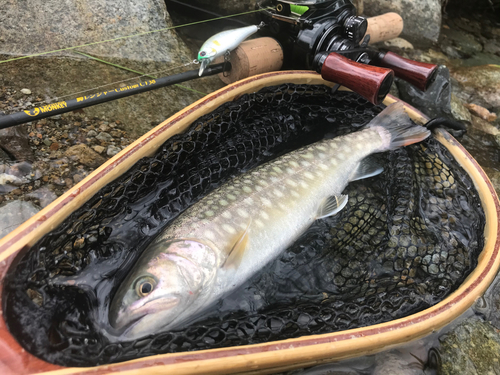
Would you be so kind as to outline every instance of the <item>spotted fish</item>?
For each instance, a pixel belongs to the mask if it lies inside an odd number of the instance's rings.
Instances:
[[[265,24],[262,23],[257,26],[255,25],[234,29],[224,31],[216,34],[204,42],[198,54],[197,59],[200,63],[199,76],[201,76],[208,65],[217,58],[237,48],[243,41],[256,32]]]
[[[112,301],[109,315],[110,323],[121,338],[134,339],[163,330],[173,329],[186,322],[242,284],[294,242],[315,220],[336,214],[344,207],[349,197],[341,194],[350,181],[377,175],[383,170],[369,158],[371,154],[393,149],[423,140],[431,134],[426,128],[412,124],[400,102],[385,109],[362,130],[345,136],[318,142],[287,154],[241,175],[218,188],[185,211],[148,246],[120,286]]]

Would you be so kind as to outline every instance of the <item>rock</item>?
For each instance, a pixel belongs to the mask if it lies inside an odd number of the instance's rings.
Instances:
[[[96,137],[99,141],[106,142],[110,142],[112,138],[112,137],[109,133],[105,132],[100,132]]]
[[[102,146],[98,145],[94,146],[93,148],[97,153],[101,154],[106,148]]]
[[[36,199],[40,202],[40,206],[43,208],[50,204],[52,202],[57,198],[57,195],[51,190],[47,187],[45,186],[25,195],[27,198]]]
[[[455,120],[462,121],[466,121],[470,123],[472,122],[472,118],[470,113],[463,103],[458,97],[453,94],[451,94],[451,98],[450,103],[451,112]]]
[[[452,57],[455,58],[465,58],[470,57],[475,54],[482,51],[483,49],[482,45],[475,39],[473,35],[454,28],[448,28],[450,29],[443,28],[440,40],[440,45],[446,47],[451,47],[458,53],[458,57]]]
[[[407,82],[400,79],[396,80],[400,95],[400,98],[426,114],[429,118],[442,117],[451,117],[452,113],[450,104],[451,100],[451,88],[449,82],[449,70],[444,66],[439,66],[435,81],[430,85],[428,89],[424,92],[416,88]],[[463,109],[468,113],[467,109]]]
[[[450,68],[450,74],[458,83],[461,89],[465,91],[469,96],[469,102],[475,102],[487,108],[491,108],[500,107],[500,68],[492,65],[488,65],[484,66]],[[477,98],[479,100],[473,100]]]
[[[66,156],[73,159],[78,161],[82,164],[92,168],[96,168],[102,164],[107,160],[101,156],[94,151],[86,145],[80,144],[81,145],[76,145],[69,148],[64,154]]]
[[[31,90],[24,88],[20,90],[22,91],[21,92],[26,95],[30,95],[32,93]]]
[[[7,203],[0,207],[0,238],[2,238],[38,212],[40,209],[32,203],[18,200],[16,200]]]
[[[471,113],[489,122],[493,122],[497,119],[497,115],[494,113],[492,113],[485,108],[473,103],[466,103],[464,107],[468,108]]]
[[[472,124],[474,128],[488,134],[495,136],[499,134],[500,134],[500,130],[488,122],[477,116],[472,115]]]
[[[411,43],[406,40],[402,38],[396,38],[383,42],[384,47],[388,48],[389,49],[394,49],[394,48],[402,50],[412,50],[415,48],[414,47]]]
[[[122,148],[111,145],[109,145],[107,151],[107,155],[111,157],[115,155],[121,151],[121,149]]]
[[[98,133],[94,130],[91,130],[87,132],[87,137],[96,137]]]
[[[500,364],[499,360],[500,346],[500,335],[490,324],[477,317],[472,317],[462,323],[452,331],[439,339],[441,345],[440,350],[442,361],[442,365],[439,373],[445,375],[453,375],[457,374],[466,375],[496,374],[500,373]]]
[[[152,32],[138,37],[127,38],[80,48],[80,52],[145,73],[160,72],[159,77],[197,68],[192,62],[195,56],[174,30],[166,30],[173,25],[163,0],[145,0],[138,2],[119,0],[108,2],[97,0],[78,1],[73,0],[21,2],[3,2],[0,17],[0,53],[8,58],[42,52],[130,35]],[[1,66],[2,85],[16,87],[29,87],[34,92],[42,92],[55,103],[59,97],[68,94],[67,85],[71,81],[71,92],[78,92],[95,88],[86,95],[120,87],[120,82],[138,77],[138,75],[69,51],[64,51],[40,57],[25,59]],[[174,86],[137,95],[84,109],[87,117],[112,118],[126,124],[128,134],[136,138],[173,114],[202,97],[199,93]],[[209,93],[224,86],[216,76],[197,79],[190,86],[201,93]],[[104,82],[108,84],[105,89],[99,88]],[[256,4],[252,1],[253,6],[248,2],[249,10]],[[47,70],[48,65],[56,68]]]
[[[0,130],[0,147],[4,149],[7,153],[13,156],[16,160],[21,161],[34,161],[34,155],[29,144],[28,134],[24,125],[20,125],[8,128]]]
[[[441,0],[415,0],[411,1],[401,0],[384,1],[376,0],[363,0],[363,14],[367,16],[375,16],[389,12],[395,12],[401,15],[404,21],[404,29],[401,35],[402,38],[406,39],[418,47],[428,47],[433,43],[438,41],[441,25]]]
[[[76,184],[77,183],[83,180],[83,176],[79,175],[81,174],[76,174],[74,175],[73,176],[73,180]]]

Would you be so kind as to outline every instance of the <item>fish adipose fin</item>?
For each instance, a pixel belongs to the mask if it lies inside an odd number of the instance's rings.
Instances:
[[[392,150],[415,143],[419,142],[425,139],[431,134],[429,130],[422,126],[414,124],[406,113],[402,102],[396,102],[385,109],[368,124],[367,127],[378,131],[383,141],[383,145],[379,151]]]
[[[379,165],[375,159],[371,157],[367,157],[361,161],[358,167],[355,171],[353,175],[350,179],[350,181],[354,181],[371,177],[375,176],[383,172],[383,167]]]
[[[251,221],[250,222],[245,230],[245,231],[238,233],[235,239],[235,242],[228,255],[222,267],[227,269],[228,268],[237,268],[240,264],[248,244],[249,232]]]
[[[332,216],[336,214],[344,208],[348,201],[348,195],[342,195],[338,196],[331,196],[325,199],[322,203],[318,210],[316,219],[326,218],[324,217]]]

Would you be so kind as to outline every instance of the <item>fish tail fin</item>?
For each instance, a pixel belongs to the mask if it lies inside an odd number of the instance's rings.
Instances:
[[[427,138],[431,133],[427,128],[413,123],[405,111],[404,106],[402,102],[396,102],[385,109],[366,126],[378,131],[383,141],[383,144],[380,150],[392,150],[415,143],[419,142]]]

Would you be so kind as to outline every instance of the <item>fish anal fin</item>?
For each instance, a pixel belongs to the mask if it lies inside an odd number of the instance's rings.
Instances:
[[[375,176],[383,172],[383,167],[377,162],[375,158],[369,156],[362,160],[353,175],[350,179],[350,181],[354,181]]]
[[[227,257],[222,267],[227,269],[228,268],[238,268],[241,262],[248,244],[249,234],[250,222],[247,227],[243,232],[239,232],[235,238],[235,241],[233,246],[229,252]]]
[[[324,217],[332,216],[336,214],[344,208],[348,201],[348,195],[342,195],[338,196],[331,196],[325,199],[322,203],[318,210],[316,219],[326,218]]]

